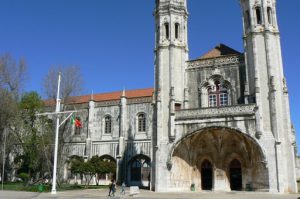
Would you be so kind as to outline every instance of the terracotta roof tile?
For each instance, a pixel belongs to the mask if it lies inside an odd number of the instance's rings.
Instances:
[[[241,53],[223,44],[220,44],[218,45],[214,48],[198,58],[196,59],[205,59],[218,57],[226,55],[228,55],[241,54]]]
[[[89,95],[76,96],[70,97],[67,99],[67,103],[70,104],[80,104],[89,102],[92,99],[97,102],[106,101],[120,100],[121,96],[123,91],[115,91],[117,92],[104,93]],[[131,90],[125,91],[125,96],[130,99],[134,98],[147,97],[152,97],[154,90],[153,88],[146,88],[148,89],[143,89]],[[47,106],[54,106],[55,104],[55,100],[51,99],[49,100],[44,100],[44,105]]]

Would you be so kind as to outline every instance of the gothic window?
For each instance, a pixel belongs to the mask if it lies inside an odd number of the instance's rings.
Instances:
[[[248,12],[248,9],[245,13],[245,20],[244,18],[245,22],[245,26],[246,28],[250,27],[251,23],[249,10]]]
[[[221,93],[220,96],[220,106],[224,106],[228,105],[228,94],[226,93]]]
[[[164,24],[165,28],[165,33],[166,39],[169,39],[169,23],[166,23]]]
[[[112,121],[110,116],[106,116],[104,120],[104,125],[105,127],[104,128],[105,134],[110,134],[112,131]]]
[[[225,106],[229,104],[228,101],[228,92],[226,88],[218,81],[215,81],[214,85],[208,87],[208,93],[209,107],[214,107]]]
[[[138,132],[145,132],[146,130],[146,118],[144,113],[140,113],[138,116]]]
[[[255,9],[256,13],[256,16],[257,24],[261,25],[262,24],[262,20],[261,11],[260,7],[256,7]]]
[[[209,105],[210,107],[214,107],[217,106],[217,96],[213,94],[210,94],[209,97]]]
[[[179,30],[180,26],[179,23],[175,23],[175,38],[178,39],[179,37]]]
[[[273,21],[272,23],[272,14],[273,16],[272,12],[272,8],[270,7],[267,8],[267,9],[268,23],[272,25]]]

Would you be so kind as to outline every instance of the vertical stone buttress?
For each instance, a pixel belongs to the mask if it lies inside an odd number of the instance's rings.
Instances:
[[[157,0],[154,14],[156,25],[155,66],[155,109],[154,117],[155,123],[154,127],[153,148],[153,165],[155,165],[152,171],[153,182],[152,186],[157,191],[165,191],[169,185],[169,176],[167,168],[167,156],[169,152],[170,144],[175,138],[175,125],[174,121],[175,117],[175,103],[177,107],[183,107],[185,99],[184,96],[185,84],[186,86],[185,73],[186,62],[188,59],[187,24],[188,13],[186,0]]]
[[[125,92],[125,90],[123,90],[120,101],[120,125],[119,140],[119,144],[117,158],[117,181],[120,182],[125,180],[125,173],[124,168],[125,170],[125,165],[123,164],[125,151],[125,139],[127,132],[128,119],[127,112],[127,100]]]
[[[280,37],[276,14],[276,0],[241,0],[241,4],[243,15],[244,37],[244,41],[246,68],[248,74],[249,92],[248,103],[256,103],[258,107],[257,117],[257,137],[261,137],[259,141],[266,152],[267,165],[269,172],[269,177],[270,191],[287,192],[297,192],[295,173],[295,156],[290,137],[291,133],[291,124],[288,95],[284,76],[281,50]]]
[[[91,95],[91,98],[89,102],[88,117],[88,128],[87,132],[86,147],[85,155],[90,159],[92,156],[92,139],[91,141],[93,130],[94,130],[93,126],[95,114],[94,115],[95,109],[95,101],[93,99],[93,95]]]

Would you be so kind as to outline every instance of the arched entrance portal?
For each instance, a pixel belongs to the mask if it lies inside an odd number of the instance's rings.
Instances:
[[[235,159],[231,161],[229,168],[230,168],[229,172],[230,176],[230,186],[231,190],[238,190],[238,191],[242,190],[242,170],[241,163],[236,159]]]
[[[208,160],[204,160],[201,166],[201,180],[202,190],[210,190],[212,189],[213,175],[213,170],[212,165]]]
[[[132,185],[142,187],[147,187],[147,189],[150,185],[150,173],[151,169],[150,164],[150,158],[144,155],[138,155],[134,157],[129,161],[128,173],[129,175],[129,184]]]
[[[209,127],[188,135],[180,140],[175,146],[171,158],[172,166],[170,171],[171,173],[171,178],[170,182],[172,187],[177,190],[188,190],[194,183],[197,190],[218,190],[222,191],[239,190],[243,190],[246,188],[246,184],[251,184],[254,189],[269,189],[269,182],[268,171],[266,166],[263,152],[258,143],[251,137],[235,129],[223,127]]]

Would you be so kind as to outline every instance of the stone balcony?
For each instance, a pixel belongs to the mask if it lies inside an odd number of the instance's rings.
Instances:
[[[229,106],[219,107],[212,107],[196,109],[184,109],[177,111],[176,112],[175,120],[186,120],[195,119],[216,118],[237,117],[253,116],[255,115],[256,105],[254,104],[242,104],[240,105]]]

